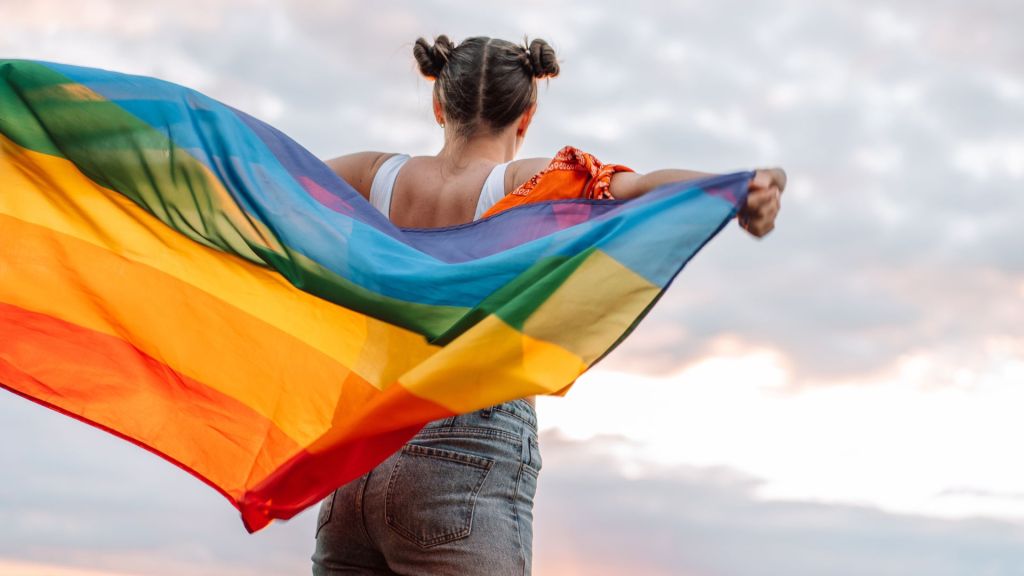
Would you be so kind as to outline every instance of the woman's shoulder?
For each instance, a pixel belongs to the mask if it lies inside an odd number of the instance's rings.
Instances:
[[[565,169],[570,167],[565,164],[583,152],[572,146],[565,146],[552,157],[539,157],[516,160],[510,163],[506,171],[506,194],[518,188],[536,176],[549,170]]]
[[[581,172],[592,178],[600,177],[604,172],[631,171],[628,167],[616,164],[606,164],[597,159],[594,155],[573,146],[567,145],[560,149],[552,158],[531,158],[514,161],[510,163],[506,175],[506,193],[516,191],[532,182],[534,183],[548,173],[560,171]]]
[[[365,197],[369,198],[370,191],[374,177],[382,164],[393,157],[406,155],[390,152],[364,151],[344,155],[326,161],[325,164],[340,177],[347,182]]]
[[[512,161],[508,166],[506,170],[505,183],[505,190],[506,194],[520,186],[535,175],[547,169],[552,160],[551,158],[536,157],[538,158],[529,158]]]
[[[597,200],[613,198],[609,189],[612,176],[620,172],[632,172],[630,168],[618,164],[602,163],[592,155],[572,146],[565,146],[552,158],[538,158],[526,159],[511,163],[506,175],[506,195],[483,214],[485,218],[514,207],[535,202],[572,199],[590,199]]]

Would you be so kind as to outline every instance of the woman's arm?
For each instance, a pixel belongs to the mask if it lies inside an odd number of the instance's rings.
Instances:
[[[351,185],[369,201],[371,187],[374,176],[382,163],[396,154],[368,151],[350,154],[338,157],[325,162],[336,174]]]
[[[664,184],[675,182],[693,180],[711,176],[715,174],[687,170],[673,169],[663,169],[644,174],[633,172],[618,172],[612,175],[609,191],[615,199],[631,199],[642,195]]]
[[[756,237],[763,237],[774,228],[774,222],[780,208],[781,195],[785,188],[787,179],[785,172],[780,168],[770,168],[756,171],[755,175],[750,184],[747,201],[740,211],[738,221],[743,228]],[[664,184],[713,176],[713,174],[684,170],[666,169],[643,174],[632,172],[620,172],[613,175],[609,189],[612,196],[618,199],[628,199],[640,196]]]
[[[739,211],[738,218],[741,227],[756,237],[763,237],[772,230],[780,207],[781,195],[785,188],[787,180],[785,171],[780,168],[758,169],[749,186],[747,201]],[[665,169],[643,174],[625,171],[612,174],[609,191],[613,197],[619,199],[629,199],[638,197],[664,184],[698,179],[713,176],[714,174],[689,170],[673,169]],[[552,160],[545,158],[532,158],[512,162],[506,173],[506,193],[510,192],[518,187],[535,174],[546,168]]]

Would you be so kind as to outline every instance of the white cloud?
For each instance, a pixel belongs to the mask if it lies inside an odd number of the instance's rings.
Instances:
[[[869,506],[828,504],[791,500],[765,500],[757,496],[761,480],[729,469],[662,465],[641,478],[629,478],[611,466],[616,446],[630,445],[610,436],[580,443],[550,431],[540,440],[553,463],[541,471],[538,516],[548,520],[537,528],[535,552],[537,576],[572,574],[607,576],[629,573],[654,574],[713,574],[725,576],[758,576],[778,574],[789,576],[838,576],[927,574],[934,576],[1016,575],[1022,563],[1020,524],[981,520],[950,520],[884,512]]]
[[[861,503],[893,511],[936,516],[984,515],[1024,521],[1024,501],[939,496],[952,487],[963,486],[993,493],[1014,493],[1024,486],[1024,472],[1010,455],[1015,452],[1015,439],[1024,434],[1024,421],[1018,418],[1016,408],[1024,403],[1024,393],[1017,384],[1024,380],[1024,341],[1017,339],[991,340],[973,364],[924,350],[900,359],[895,369],[869,379],[851,378],[840,384],[794,389],[784,357],[770,349],[748,349],[728,339],[716,345],[717,352],[673,376],[644,379],[631,374],[598,370],[583,377],[566,399],[540,399],[541,425],[558,429],[573,439],[612,433],[634,441],[626,459],[634,472],[647,466],[674,463],[703,467],[722,466],[744,471],[765,480],[758,493],[762,498]]]
[[[971,141],[959,143],[955,148],[953,154],[953,163],[961,172],[983,181],[989,181],[995,178],[1009,178],[1015,180],[1024,180],[1024,139],[1018,138],[994,138],[982,141]]]

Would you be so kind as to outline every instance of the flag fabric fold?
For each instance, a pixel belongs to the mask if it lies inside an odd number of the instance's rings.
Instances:
[[[430,421],[534,394],[564,394],[575,379],[622,341],[646,314],[690,258],[732,218],[745,198],[750,172],[668,185],[634,200],[558,200],[521,205],[466,225],[437,229],[397,229],[318,159],[272,126],[192,90],[156,79],[44,62],[0,60],[0,385],[10,391],[123,437],[179,465],[221,492],[238,508],[249,531],[294,515],[379,463]]]

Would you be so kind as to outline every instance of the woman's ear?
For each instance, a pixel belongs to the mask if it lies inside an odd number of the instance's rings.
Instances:
[[[524,136],[532,120],[534,114],[537,108],[537,103],[533,102],[526,110],[520,118],[517,130],[517,136],[522,137]]]
[[[537,106],[536,101],[530,105],[520,118],[517,126],[514,152],[513,156],[517,155],[523,143],[527,129],[528,129],[531,122]]]
[[[443,110],[440,102],[436,92],[435,92],[432,100],[434,115],[437,122],[443,128],[445,124]]]

